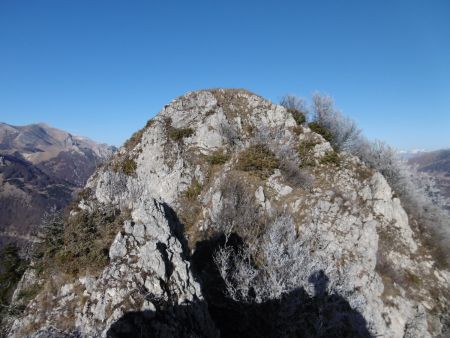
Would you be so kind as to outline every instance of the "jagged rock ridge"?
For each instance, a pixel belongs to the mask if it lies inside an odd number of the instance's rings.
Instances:
[[[81,271],[69,276],[56,272],[51,286],[45,276],[32,278],[22,284],[17,293],[33,284],[40,284],[39,294],[28,303],[24,313],[13,323],[9,336],[19,337],[25,334],[49,334],[111,337],[130,336],[137,327],[144,336],[245,336],[242,330],[248,323],[231,324],[225,309],[254,313],[263,309],[282,309],[292,321],[276,327],[265,327],[267,335],[306,336],[323,336],[335,329],[345,335],[401,337],[419,337],[444,336],[447,328],[449,272],[439,269],[421,242],[420,237],[409,224],[408,216],[381,174],[372,171],[356,158],[344,153],[336,154],[328,142],[305,125],[298,125],[287,110],[247,91],[218,89],[192,92],[174,100],[123,146],[107,165],[97,170],[88,182],[82,199],[72,216],[108,207],[129,212],[129,218],[123,222],[109,249],[109,260],[99,272]],[[258,303],[227,303],[224,289],[218,290],[210,250],[201,255],[201,248],[212,247],[223,229],[219,228],[226,203],[226,185],[242,185],[258,213],[269,219],[281,213],[292,219],[298,241],[295,264],[302,267],[295,276],[296,284],[278,299],[271,299]],[[302,179],[292,179],[284,159],[289,157],[302,168]],[[328,327],[323,327],[325,313],[316,318],[313,313],[328,310]],[[288,307],[292,298],[300,308]]]

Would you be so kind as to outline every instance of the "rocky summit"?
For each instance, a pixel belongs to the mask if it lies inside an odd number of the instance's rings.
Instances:
[[[7,319],[9,337],[374,337],[444,337],[449,335],[449,271],[437,262],[421,233],[404,209],[401,201],[381,173],[369,167],[357,157],[333,147],[325,137],[299,117],[299,113],[244,90],[216,89],[190,92],[166,105],[145,127],[134,134],[109,161],[91,176],[61,228],[53,237],[62,239],[40,243],[45,247],[24,274],[13,296],[16,311]]]

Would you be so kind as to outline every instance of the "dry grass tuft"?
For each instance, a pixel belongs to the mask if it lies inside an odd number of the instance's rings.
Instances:
[[[316,141],[308,140],[303,140],[299,145],[297,149],[300,161],[300,166],[303,167],[313,166],[316,164],[314,156],[314,147],[318,144]]]
[[[255,144],[257,145],[252,145],[240,153],[238,161],[237,169],[242,171],[251,172],[263,179],[267,178],[272,174],[275,169],[279,168],[279,161],[275,155],[266,145],[260,144]]]
[[[212,165],[222,165],[226,163],[230,159],[230,155],[226,154],[225,152],[221,150],[217,150],[207,157],[207,162]]]

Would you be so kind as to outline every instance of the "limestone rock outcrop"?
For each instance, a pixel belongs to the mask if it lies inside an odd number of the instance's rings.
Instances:
[[[301,247],[298,260],[303,266],[298,287],[311,297],[316,293],[310,277],[319,271],[327,276],[326,293],[344,298],[351,309],[361,314],[370,335],[389,337],[444,337],[448,332],[449,271],[438,268],[426,249],[398,199],[381,174],[369,169],[357,158],[345,153],[335,155],[332,147],[322,136],[311,131],[307,125],[298,125],[287,110],[247,91],[218,89],[191,92],[174,100],[118,151],[108,164],[98,169],[86,185],[88,193],[71,213],[91,212],[101,204],[130,212],[130,217],[123,222],[109,249],[107,265],[97,274],[84,273],[71,278],[56,276],[52,297],[45,299],[52,306],[45,306],[39,293],[27,306],[24,312],[14,323],[10,332],[10,337],[20,337],[27,333],[39,337],[56,332],[69,336],[94,337],[115,337],[133,330],[133,323],[145,329],[148,336],[183,337],[214,337],[220,335],[222,322],[209,302],[210,292],[205,292],[206,277],[191,265],[200,241],[207,241],[221,230],[217,228],[224,200],[223,187],[230,175],[245,185],[248,193],[255,199],[258,210],[269,217],[281,213],[288,214],[294,221]],[[267,175],[251,172],[259,168],[242,166],[245,150],[263,143],[276,157],[278,166]],[[293,180],[282,165],[289,158],[302,166],[301,184]],[[313,336],[309,330],[305,336]]]

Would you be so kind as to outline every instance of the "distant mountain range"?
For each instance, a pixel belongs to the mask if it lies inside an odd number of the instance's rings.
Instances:
[[[419,171],[428,173],[434,176],[439,187],[441,191],[442,195],[450,199],[450,149],[445,149],[436,151],[426,152],[424,151],[418,152],[407,157],[408,161],[411,165],[416,166]],[[448,207],[450,210],[450,201]]]
[[[49,126],[45,124],[35,124],[23,126],[14,126],[4,123],[0,123],[0,248],[5,242],[16,241],[27,241],[31,233],[39,223],[44,212],[52,208],[63,208],[70,202],[74,193],[80,188],[84,186],[88,178],[101,163],[111,156],[116,148],[103,144],[99,144],[87,138],[73,135],[67,132]]]
[[[413,149],[411,150],[400,150],[399,152],[400,156],[404,158],[404,159],[408,159],[413,157],[421,153],[428,152],[424,149]]]

